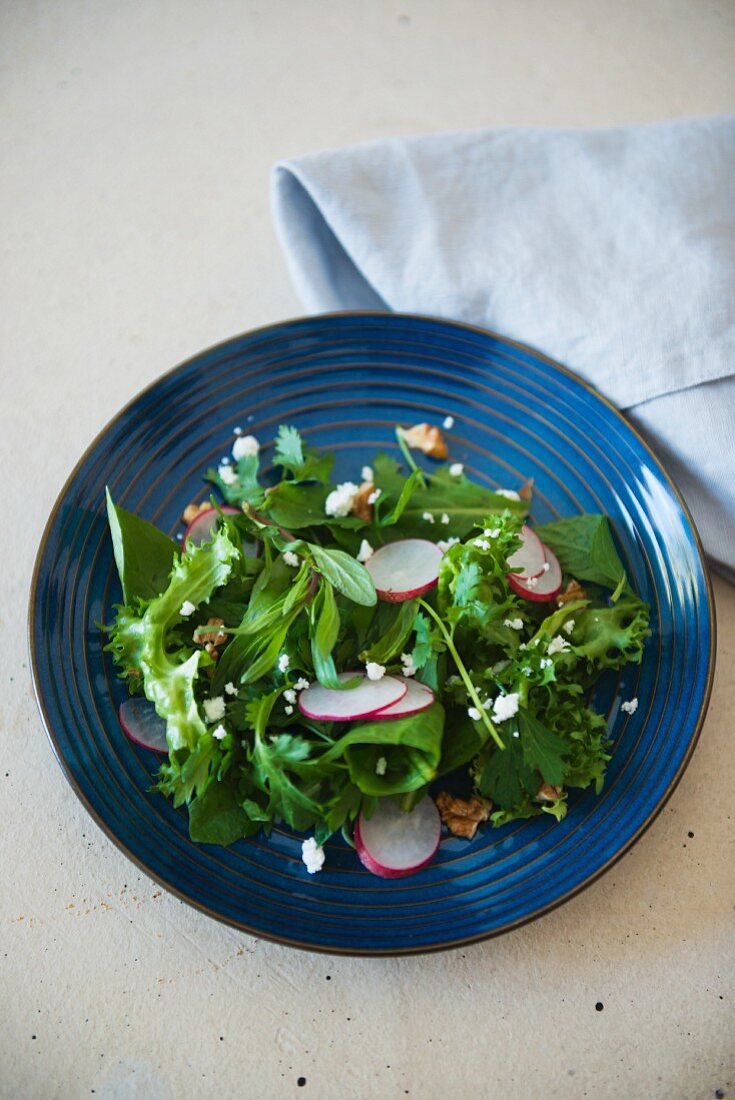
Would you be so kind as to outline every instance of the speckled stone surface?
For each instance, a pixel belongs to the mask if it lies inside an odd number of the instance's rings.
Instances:
[[[391,960],[353,960],[304,954],[240,935],[189,909],[141,875],[101,834],[68,788],[43,734],[29,682],[23,622],[33,558],[46,516],[66,475],[90,439],[132,394],[183,357],[239,331],[300,313],[271,231],[267,201],[268,166],[279,156],[392,134],[489,125],[611,123],[735,110],[735,8],[708,0],[480,2],[476,0],[331,0],[51,2],[9,1],[2,9],[3,209],[0,429],[6,527],[0,546],[1,807],[3,888],[0,892],[0,1096],[15,1100],[60,1098],[331,1097],[651,1098],[694,1100],[735,1095],[735,755],[733,751],[735,588],[715,582],[720,634],[715,690],[698,751],[669,805],[635,849],[590,889],[544,919],[492,942],[441,955]]]

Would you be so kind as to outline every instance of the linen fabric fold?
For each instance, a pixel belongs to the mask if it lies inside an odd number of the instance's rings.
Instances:
[[[477,324],[530,345],[565,364],[605,394],[643,431],[682,489],[713,564],[735,580],[735,117],[719,117],[596,130],[520,129],[441,134],[389,140],[302,156],[276,164],[271,178],[274,222],[294,284],[309,312],[378,308],[419,313]]]

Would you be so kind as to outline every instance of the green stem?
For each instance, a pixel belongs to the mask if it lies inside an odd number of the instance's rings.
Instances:
[[[413,458],[407,445],[403,437],[403,433],[401,427],[396,427],[395,433],[398,444],[404,458],[411,471],[419,473],[420,482],[422,487],[426,489],[426,482],[424,474]]]
[[[481,715],[482,720],[488,731],[500,749],[504,750],[505,746],[494,725],[490,720],[473,684],[465,666],[454,644],[453,639],[439,615],[427,602],[419,598],[418,603],[433,618],[440,630],[470,697]]]

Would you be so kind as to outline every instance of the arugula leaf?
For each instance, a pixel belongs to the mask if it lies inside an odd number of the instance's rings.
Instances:
[[[521,709],[518,713],[518,723],[524,760],[527,765],[538,770],[544,781],[555,786],[563,785],[566,772],[564,757],[568,750],[566,742],[559,736],[550,730],[527,710]]]
[[[377,600],[374,584],[364,565],[342,550],[324,548],[315,544],[306,544],[315,564],[316,569],[340,592],[355,603],[366,606],[373,606]]]
[[[597,514],[582,514],[547,523],[535,528],[537,534],[558,558],[564,572],[579,580],[585,580],[616,590],[621,582],[625,583],[625,571],[613,541],[607,517]]]
[[[154,525],[113,503],[109,490],[105,488],[107,513],[113,544],[115,560],[123,591],[124,602],[129,605],[136,599],[153,599],[165,588],[176,557],[180,549],[177,543],[161,532]]]

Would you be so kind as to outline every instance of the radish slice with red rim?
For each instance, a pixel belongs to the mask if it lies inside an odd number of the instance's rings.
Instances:
[[[386,720],[406,717],[420,713],[430,707],[434,701],[435,697],[433,690],[427,686],[412,679],[397,676],[393,678],[406,684],[406,694],[397,702],[383,709],[374,716],[374,720]]]
[[[211,538],[219,520],[219,511],[224,515],[241,515],[240,510],[231,506],[223,505],[218,512],[216,508],[208,508],[200,512],[188,526],[183,538],[183,543],[185,547],[197,546]],[[258,557],[260,550],[260,545],[259,541],[243,540],[242,547],[244,554],[249,557]]]
[[[523,581],[511,574],[507,575],[509,585],[517,594],[532,602],[547,602],[556,598],[561,589],[562,581],[562,571],[557,558],[549,548],[545,547],[548,569],[544,571],[537,577]]]
[[[403,539],[380,547],[365,564],[374,584],[378,597],[384,601],[399,602],[411,599],[421,595],[437,584],[443,552],[436,544],[424,539]]]
[[[123,730],[130,740],[142,747],[160,754],[168,755],[168,746],[166,736],[166,722],[156,713],[153,703],[141,696],[133,696],[124,701],[119,708],[118,715]]]
[[[539,576],[543,572],[546,559],[544,544],[530,527],[524,524],[520,532],[522,543],[521,547],[510,556],[507,563],[510,571],[517,579],[522,580]]]
[[[367,820],[361,812],[355,824],[354,837],[357,853],[365,868],[377,876],[388,878],[404,877],[425,867],[434,857],[439,846],[441,831],[441,819],[436,806],[431,798],[425,796],[409,813],[403,812],[392,798],[381,799],[373,815]]]
[[[342,683],[357,677],[363,677],[357,687],[341,690],[328,688],[316,682],[301,692],[298,699],[299,710],[306,716],[320,721],[356,721],[376,717],[380,711],[398,702],[407,692],[407,684],[398,678],[387,675],[376,681],[370,680],[360,671],[342,672],[338,678]]]

